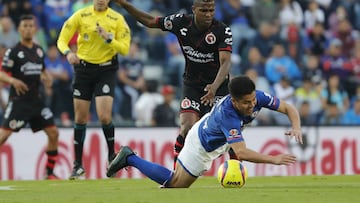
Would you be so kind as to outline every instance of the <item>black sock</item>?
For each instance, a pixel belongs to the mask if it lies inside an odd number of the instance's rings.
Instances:
[[[85,139],[86,131],[86,124],[75,124],[74,129],[74,140],[75,158],[75,162],[80,165],[82,165],[82,164],[83,144]]]
[[[53,174],[53,170],[55,166],[58,153],[57,149],[52,151],[48,151],[46,152],[47,156],[47,162],[46,167],[47,175]]]
[[[175,168],[178,155],[182,149],[184,145],[185,139],[184,137],[179,134],[176,140],[176,142],[174,146],[174,170]]]
[[[115,152],[114,151],[114,127],[112,121],[110,124],[106,125],[102,125],[103,132],[105,136],[106,141],[108,148],[108,160],[110,161],[112,157],[112,156]]]

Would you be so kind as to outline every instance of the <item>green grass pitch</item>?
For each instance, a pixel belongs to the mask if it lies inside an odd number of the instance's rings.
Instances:
[[[241,203],[245,202],[264,203],[268,202],[275,203],[301,203],[324,202],[329,203],[360,202],[360,175],[353,176],[310,176],[288,177],[249,177],[244,187],[239,189],[226,189],[221,187],[218,183],[216,177],[203,177],[196,181],[189,189],[159,189],[158,185],[148,179],[117,179],[85,180],[67,181],[69,180],[53,181],[0,181],[0,203],[63,203],[78,203],[82,202],[91,203],[149,203],[153,202],[158,203],[174,203],[178,202],[187,203],[195,203],[236,202]]]

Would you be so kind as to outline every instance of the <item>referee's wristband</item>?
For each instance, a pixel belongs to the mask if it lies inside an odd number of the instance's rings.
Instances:
[[[71,52],[70,50],[66,50],[64,53],[65,57],[66,56]]]

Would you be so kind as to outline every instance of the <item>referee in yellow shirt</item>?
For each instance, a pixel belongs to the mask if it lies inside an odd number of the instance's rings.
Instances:
[[[86,126],[89,116],[91,100],[93,96],[95,97],[96,109],[99,120],[101,123],[108,147],[108,160],[110,161],[114,156],[114,127],[112,123],[112,112],[114,89],[116,82],[116,72],[118,68],[117,54],[126,55],[129,51],[131,36],[130,30],[123,16],[112,9],[108,7],[110,0],[93,0],[93,5],[76,11],[64,24],[60,33],[57,44],[59,49],[66,57],[70,64],[73,64],[75,73],[73,85],[73,98],[75,115],[74,136],[75,159],[72,173],[69,179],[76,179],[85,174],[85,171],[82,165],[82,159],[83,145],[86,133]],[[76,53],[71,51],[68,44],[71,39],[76,32],[78,33],[77,45],[77,49]]]

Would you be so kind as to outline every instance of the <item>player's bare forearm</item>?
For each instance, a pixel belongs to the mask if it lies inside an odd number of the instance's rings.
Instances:
[[[278,110],[278,111],[287,115],[291,123],[292,127],[293,128],[286,132],[285,131],[285,135],[292,137],[295,137],[296,141],[302,144],[303,144],[302,138],[301,125],[300,116],[298,110],[292,105],[282,100],[280,100],[280,104]]]
[[[156,17],[153,16],[148,13],[147,13],[136,8],[130,3],[125,0],[115,0],[115,2],[119,4],[126,10],[138,21],[147,27],[152,28],[159,28],[158,24],[156,22]]]
[[[228,76],[230,72],[231,66],[231,61],[229,57],[228,59],[224,59],[224,61],[222,62],[216,77],[213,83],[212,84],[214,89],[215,87],[216,91]]]

